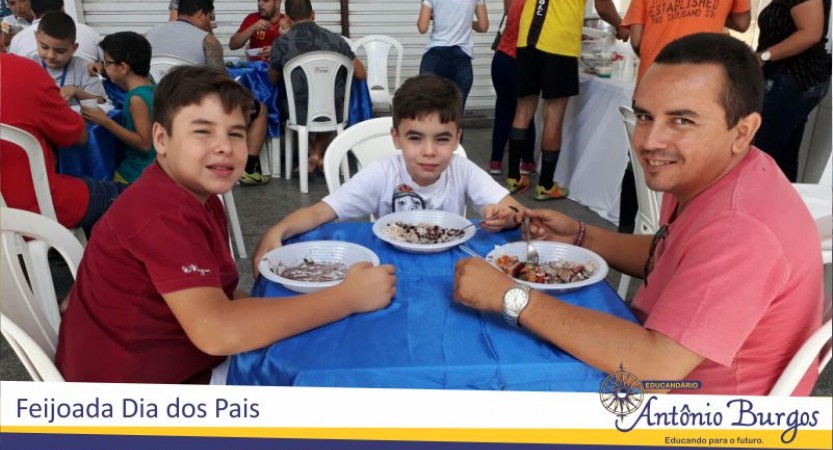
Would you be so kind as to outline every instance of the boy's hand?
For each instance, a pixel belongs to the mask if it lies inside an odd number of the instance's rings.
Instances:
[[[364,313],[387,307],[396,291],[396,286],[395,268],[391,265],[381,265],[375,268],[368,261],[354,264],[347,273],[343,282],[338,285],[341,293],[348,299],[350,309],[355,313]]]
[[[69,101],[77,96],[80,90],[80,88],[76,86],[64,86],[60,88],[60,92],[65,101]]]
[[[579,222],[554,210],[537,209],[535,210],[528,210],[524,213],[530,218],[530,232],[533,239],[556,241],[571,244],[574,242],[579,231]]]
[[[487,231],[496,232],[501,230],[506,227],[507,224],[517,223],[514,216],[518,212],[506,205],[496,204],[490,204],[485,206],[483,214],[484,214],[484,219],[479,226]]]
[[[88,76],[98,76],[104,73],[104,65],[100,62],[90,62],[86,67]]]
[[[283,239],[282,232],[275,227],[272,227],[263,235],[256,248],[252,260],[252,273],[254,278],[257,278],[259,273],[258,266],[261,260],[265,254],[274,249],[282,246],[282,241]]]
[[[482,311],[499,313],[503,312],[503,296],[506,290],[516,284],[513,280],[484,260],[477,258],[467,258],[457,262],[455,268],[453,297],[455,301],[474,309]]]
[[[81,106],[81,114],[84,119],[96,124],[102,124],[108,120],[109,120],[109,116],[100,108],[96,107]]]

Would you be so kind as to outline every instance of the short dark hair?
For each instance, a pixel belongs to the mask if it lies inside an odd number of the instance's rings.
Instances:
[[[214,0],[180,0],[179,2],[177,11],[179,16],[192,16],[201,11],[207,14],[209,14],[214,11]]]
[[[76,27],[75,23],[71,17],[65,13],[58,11],[52,11],[45,14],[39,23],[38,31],[41,32],[54,39],[71,42],[73,45],[76,41]]]
[[[63,0],[30,0],[30,7],[35,17],[39,18],[48,12],[53,11],[61,11],[64,6]]]
[[[310,18],[313,11],[310,0],[286,0],[284,4],[286,15],[291,19],[296,21]]]
[[[244,118],[248,119],[253,102],[252,94],[243,86],[229,78],[224,70],[202,66],[185,65],[174,68],[163,77],[159,83],[154,94],[153,113],[154,122],[160,123],[168,133],[172,134],[172,125],[174,117],[179,110],[185,107],[201,103],[206,96],[213,94],[218,94],[225,113],[231,113],[235,108],[240,108]]]
[[[720,66],[724,73],[723,87],[720,98],[729,128],[734,127],[740,119],[752,113],[760,113],[762,109],[764,88],[763,73],[751,48],[741,41],[730,36],[718,33],[698,33],[680,38],[665,46],[655,60],[655,64],[712,64]]]
[[[434,113],[438,113],[441,123],[455,122],[460,128],[463,112],[463,102],[461,90],[450,80],[431,74],[424,74],[407,79],[397,90],[393,99],[393,125],[397,129],[402,119],[419,119]]]
[[[124,63],[128,64],[133,72],[140,76],[147,76],[149,72],[152,53],[151,46],[145,37],[135,32],[129,31],[112,33],[103,38],[99,45],[116,63]]]

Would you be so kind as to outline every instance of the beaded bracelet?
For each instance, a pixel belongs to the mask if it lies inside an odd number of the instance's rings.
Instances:
[[[579,230],[575,240],[574,243],[575,246],[581,247],[582,244],[584,240],[586,233],[586,224],[583,222],[579,221]]]

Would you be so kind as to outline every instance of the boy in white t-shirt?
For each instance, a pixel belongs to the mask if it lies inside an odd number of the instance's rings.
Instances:
[[[393,126],[391,133],[395,145],[401,152],[368,165],[335,192],[313,205],[293,212],[265,233],[256,250],[254,259],[255,265],[266,252],[281,245],[282,241],[336,219],[356,218],[373,214],[379,217],[397,211],[419,209],[443,210],[463,215],[467,200],[484,219],[480,227],[492,231],[516,226],[515,213],[525,208],[508,194],[507,190],[474,163],[453,153],[459,145],[462,114],[462,93],[450,80],[433,75],[421,75],[405,81],[395,94],[393,101]]]
[[[72,105],[78,104],[81,100],[94,99],[99,103],[105,102],[106,95],[102,82],[97,76],[90,75],[86,69],[87,61],[75,55],[77,49],[75,24],[70,16],[62,12],[47,12],[40,20],[35,36],[38,44],[37,53],[31,58],[43,67],[55,81],[60,90],[62,97]]]

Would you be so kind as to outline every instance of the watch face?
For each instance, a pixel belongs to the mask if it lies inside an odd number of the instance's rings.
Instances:
[[[509,310],[516,313],[524,306],[527,300],[527,294],[523,289],[515,287],[506,292],[505,299],[505,305],[507,308]]]

